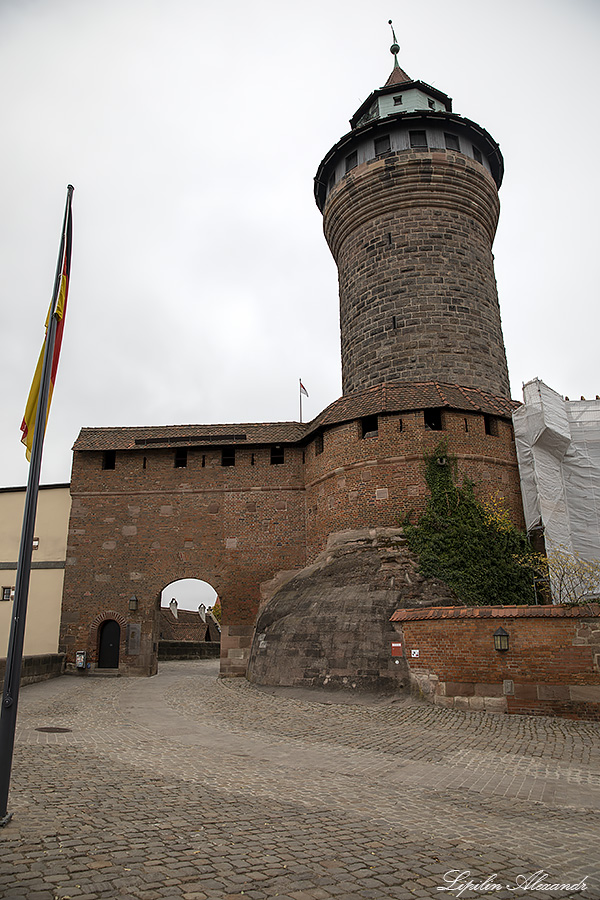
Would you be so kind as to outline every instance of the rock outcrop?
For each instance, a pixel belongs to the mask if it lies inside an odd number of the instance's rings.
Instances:
[[[263,587],[263,602],[258,615],[248,669],[248,679],[258,684],[372,691],[395,691],[408,686],[408,672],[405,659],[391,656],[391,643],[398,638],[389,621],[395,609],[434,605],[451,606],[459,603],[444,582],[422,578],[418,571],[418,563],[408,547],[402,529],[381,527],[347,531],[330,535],[326,548],[311,565],[299,571],[282,573]]]

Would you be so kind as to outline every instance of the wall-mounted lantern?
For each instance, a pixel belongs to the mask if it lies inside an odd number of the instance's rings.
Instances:
[[[500,627],[494,633],[494,646],[495,650],[500,651],[507,651],[509,648],[509,635],[504,629]]]
[[[132,595],[132,596],[129,601],[129,610],[132,611],[136,611],[138,608],[138,600],[136,595]]]

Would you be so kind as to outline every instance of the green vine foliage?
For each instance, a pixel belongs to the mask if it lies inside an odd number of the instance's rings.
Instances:
[[[425,478],[430,491],[430,498],[424,513],[416,526],[405,521],[405,531],[410,547],[418,554],[422,575],[441,579],[453,590],[457,597],[468,606],[533,604],[535,600],[532,573],[527,561],[532,554],[526,535],[507,522],[507,515],[496,515],[476,499],[472,483],[466,478],[458,485],[456,460],[448,454],[447,446],[443,441],[435,449],[432,455],[425,458]]]

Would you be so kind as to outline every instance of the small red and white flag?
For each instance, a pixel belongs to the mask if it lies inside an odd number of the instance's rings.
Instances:
[[[300,383],[300,393],[307,397],[309,396],[309,395],[301,380],[300,379],[299,385]]]

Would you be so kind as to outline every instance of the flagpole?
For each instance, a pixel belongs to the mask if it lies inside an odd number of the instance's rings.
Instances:
[[[302,386],[301,379],[299,379],[299,400],[300,414],[300,418],[299,420],[301,424],[302,422]]]
[[[6,825],[12,817],[7,811],[21,673],[29,584],[40,473],[50,385],[50,380],[57,325],[55,313],[60,288],[72,197],[74,188],[69,184],[49,320],[45,342],[41,381],[34,430],[17,569],[10,636],[6,662],[2,707],[0,713],[0,827]]]

